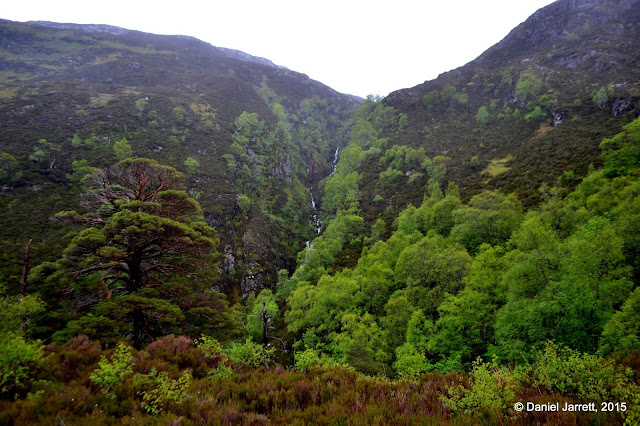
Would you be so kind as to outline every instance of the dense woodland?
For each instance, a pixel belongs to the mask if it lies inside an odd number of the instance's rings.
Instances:
[[[640,69],[621,59],[602,69],[592,61],[638,55],[627,41],[639,39],[634,7],[602,9],[587,0],[579,17],[564,0],[538,13],[476,61],[415,88],[361,100],[338,94],[304,76],[254,58],[250,62],[194,40],[107,30],[42,27],[2,22],[4,72],[0,72],[0,395],[0,424],[540,424],[640,424],[640,117]],[[514,410],[516,402],[596,404],[596,412],[536,412]],[[154,65],[174,60],[177,51],[186,59],[159,75]],[[510,52],[529,55],[527,61],[505,63],[503,56]],[[561,36],[536,38],[536,31],[549,30],[561,25]],[[528,52],[512,49],[525,33]],[[574,51],[604,49],[582,57]],[[622,31],[610,23],[627,19]]]

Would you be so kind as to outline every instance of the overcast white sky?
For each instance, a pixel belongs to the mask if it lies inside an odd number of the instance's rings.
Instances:
[[[516,26],[537,10],[553,2],[549,0],[383,0],[326,0],[322,1],[288,0],[264,0],[216,1],[174,0],[169,2],[136,0],[100,2],[70,0],[18,1],[6,1],[0,12],[0,18],[16,21],[42,20],[88,24],[106,24],[158,34],[180,34],[193,36],[217,46],[235,49],[266,58],[277,64],[305,74],[339,91],[364,97],[369,94],[385,95],[394,90],[414,86],[467,63],[503,38]]]

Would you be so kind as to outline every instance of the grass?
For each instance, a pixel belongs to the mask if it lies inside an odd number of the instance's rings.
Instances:
[[[513,154],[509,154],[505,157],[500,159],[495,159],[491,160],[489,165],[480,173],[487,174],[492,177],[494,177],[506,172],[511,168],[506,165],[506,163],[511,162],[514,158]]]

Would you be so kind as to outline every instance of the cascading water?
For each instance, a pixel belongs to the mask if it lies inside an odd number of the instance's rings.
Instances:
[[[307,188],[310,194],[311,200],[311,205],[314,212],[312,216],[313,222],[315,229],[317,235],[320,235],[322,231],[322,224],[320,219],[318,218],[316,202],[315,202],[311,188]],[[305,250],[306,254],[304,263],[299,267],[303,269],[308,260],[312,250],[316,249],[315,248],[310,241],[305,241]],[[333,168],[332,172],[330,176],[333,176],[335,174],[339,157],[340,147],[337,147],[334,154],[334,158],[332,164]]]
[[[322,229],[321,222],[319,218],[318,217],[317,213],[315,213],[312,215],[314,226],[315,224],[316,231],[317,236],[321,233]],[[309,190],[311,197],[311,202],[312,208],[314,212],[317,212],[317,210],[315,201],[313,197],[313,195],[310,189]]]
[[[340,147],[337,147],[334,155],[333,166],[333,170],[331,174],[332,177],[335,174],[337,166],[338,159]]]
[[[311,198],[311,205],[314,212],[312,216],[315,229],[317,235],[320,235],[322,231],[322,225],[321,221],[318,216],[316,203],[314,199],[313,194],[311,191],[311,188],[307,188],[310,194]],[[334,155],[333,164],[332,162],[333,169],[331,175],[332,177],[335,173],[339,156],[340,147],[337,147]],[[306,248],[314,248],[308,240],[306,243]]]

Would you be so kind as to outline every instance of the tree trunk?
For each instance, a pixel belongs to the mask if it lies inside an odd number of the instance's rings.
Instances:
[[[132,322],[133,330],[133,341],[135,349],[141,349],[145,341],[145,331],[146,320],[143,311],[141,307],[136,307],[133,311],[133,318]]]
[[[141,256],[132,248],[133,253],[128,257],[129,277],[129,294],[133,294],[142,288],[141,263]],[[146,339],[145,338],[146,319],[143,310],[143,308],[139,306],[133,309],[132,317],[133,341],[134,345],[137,349],[141,349]]]
[[[268,343],[268,331],[270,319],[267,312],[266,304],[265,299],[262,300],[263,308],[261,314],[262,314],[263,328],[263,334],[262,338],[263,340],[263,344],[265,347]]]

